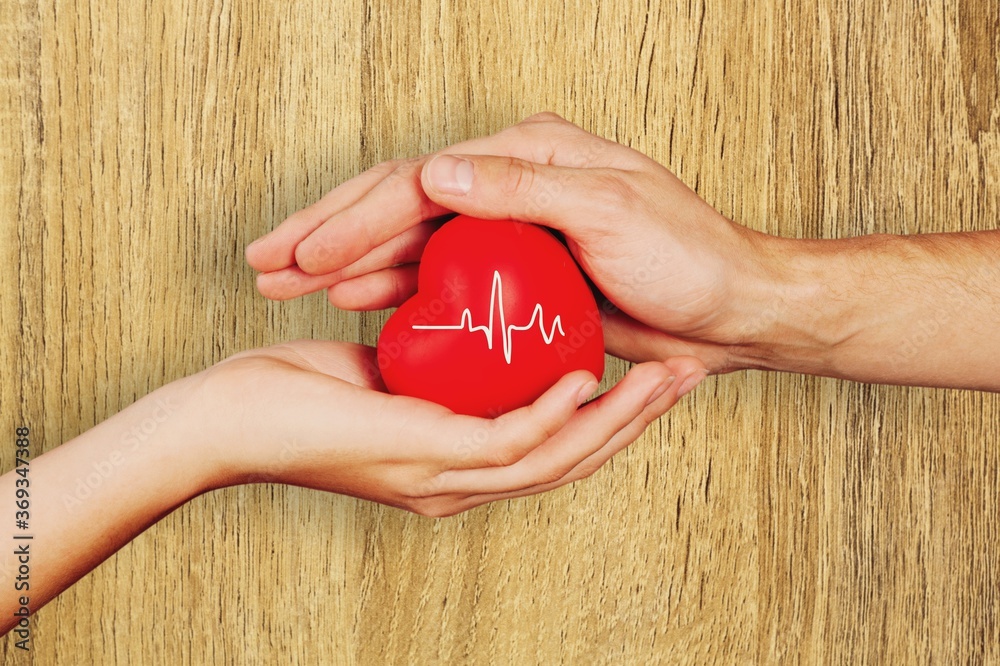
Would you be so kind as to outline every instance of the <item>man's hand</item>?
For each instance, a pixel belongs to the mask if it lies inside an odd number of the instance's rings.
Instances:
[[[257,270],[259,291],[270,298],[290,298],[325,288],[332,304],[348,309],[377,309],[397,305],[414,293],[419,258],[438,217],[454,212],[492,219],[509,218],[545,225],[561,232],[581,267],[619,311],[606,319],[606,344],[609,352],[633,361],[663,359],[680,354],[697,356],[713,373],[755,367],[886,383],[1000,389],[1000,353],[993,333],[1000,324],[1000,232],[906,236],[873,236],[833,240],[791,240],[761,234],[727,220],[658,163],[631,149],[593,135],[550,113],[536,115],[495,135],[463,142],[429,155],[381,164],[336,188],[318,202],[294,215],[246,249],[248,261]]]
[[[434,219],[453,211],[490,219],[511,218],[545,225],[563,232],[576,259],[604,294],[625,313],[609,321],[609,351],[639,361],[633,349],[656,346],[646,358],[695,353],[715,370],[728,370],[727,346],[741,342],[738,322],[750,313],[740,311],[750,285],[747,276],[760,274],[755,248],[757,235],[725,219],[659,164],[637,152],[584,131],[553,114],[538,114],[496,135],[459,144],[433,154],[381,164],[334,189],[320,201],[295,214],[247,249],[248,262],[259,271],[258,289],[269,298],[285,299],[326,288],[332,304],[347,309],[377,309],[398,305],[415,292],[417,268],[422,249],[436,226]]]

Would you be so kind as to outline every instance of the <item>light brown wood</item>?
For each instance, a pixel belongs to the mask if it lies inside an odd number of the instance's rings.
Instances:
[[[271,304],[257,294],[242,252],[245,244],[342,180],[381,160],[418,153],[496,130],[546,108],[663,161],[724,214],[762,231],[808,237],[996,228],[1000,217],[1000,10],[993,0],[941,3],[625,1],[382,3],[360,0],[83,2],[0,1],[0,251],[2,255],[0,389],[3,470],[13,466],[13,427],[29,424],[47,450],[111,415],[151,389],[246,348],[301,336],[374,342],[384,316],[337,313],[320,296]],[[985,393],[869,386],[809,377],[739,373],[711,379],[593,478],[544,496],[506,502],[440,522],[334,495],[274,485],[233,489],[201,497],[165,519],[36,615],[35,663],[717,663],[774,662],[997,663],[1000,659],[1000,398]],[[23,659],[9,639],[1,646],[5,663]],[[609,380],[622,376],[623,363],[612,362]]]

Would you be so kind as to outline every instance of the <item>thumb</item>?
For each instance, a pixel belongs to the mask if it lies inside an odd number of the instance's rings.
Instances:
[[[512,157],[440,154],[434,157],[424,165],[421,174],[422,186],[428,198],[452,211],[485,219],[512,219],[549,226],[571,235],[590,225],[594,189],[593,176],[588,170],[535,163]]]

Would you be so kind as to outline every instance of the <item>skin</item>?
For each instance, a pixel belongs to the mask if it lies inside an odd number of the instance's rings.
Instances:
[[[434,403],[384,393],[374,349],[349,343],[303,340],[238,354],[205,371],[164,386],[90,430],[30,461],[30,543],[30,562],[30,590],[14,592],[19,564],[11,547],[0,560],[0,632],[14,629],[20,596],[28,595],[33,613],[159,519],[196,496],[217,488],[251,482],[284,483],[355,496],[430,516],[448,516],[488,502],[540,493],[588,476],[645,431],[646,426],[674,405],[687,378],[704,378],[703,366],[693,357],[636,365],[613,389],[583,405],[597,389],[596,378],[586,370],[569,373],[532,404],[492,420],[458,415]],[[18,477],[13,470],[0,478],[0,497],[11,498],[10,522]]]
[[[686,354],[701,359],[712,373],[752,368],[816,374],[868,382],[1000,390],[1000,358],[994,332],[1000,324],[1000,231],[902,236],[879,235],[833,240],[791,240],[758,233],[725,218],[659,164],[636,151],[590,134],[552,113],[542,113],[493,135],[460,143],[429,155],[382,163],[338,187],[311,206],[295,214],[247,249],[247,260],[259,271],[258,288],[267,297],[283,300],[326,288],[331,304],[348,309],[376,309],[397,305],[414,293],[420,255],[437,217],[452,211],[487,218],[512,218],[549,226],[563,233],[575,257],[603,294],[621,310],[605,322],[608,351],[634,362]]]
[[[383,163],[347,181],[246,249],[262,295],[283,300],[325,289],[333,306],[365,311],[398,305],[414,293],[421,251],[443,216],[456,212],[487,218],[514,218],[555,228],[613,309],[604,324],[607,351],[639,363],[612,390],[586,404],[597,383],[585,370],[569,374],[532,405],[492,420],[460,416],[432,403],[384,393],[373,349],[344,343],[300,341],[240,354],[198,374],[167,385],[84,434],[30,462],[31,488],[51,489],[32,495],[31,613],[174,508],[213,488],[251,482],[279,482],[352,495],[431,516],[451,515],[484,503],[542,492],[590,475],[710,373],[752,368],[809,373],[872,382],[1000,390],[1000,358],[993,333],[1000,324],[1000,232],[865,237],[836,240],[790,240],[759,234],[723,217],[658,163],[630,149],[593,135],[547,112],[488,137],[463,142],[429,155]],[[3,595],[0,629],[13,628],[18,595]],[[0,569],[0,585],[12,590],[18,565],[9,554]],[[18,478],[13,471],[0,478],[0,497],[14,497]]]

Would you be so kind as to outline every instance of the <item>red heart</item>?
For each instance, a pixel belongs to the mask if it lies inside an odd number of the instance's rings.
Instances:
[[[388,319],[378,340],[378,361],[388,391],[435,401],[458,413],[491,417],[531,403],[565,374],[576,369],[587,369],[600,379],[604,368],[603,332],[596,302],[570,253],[550,232],[530,224],[458,216],[441,227],[428,241],[421,260],[417,292]]]

